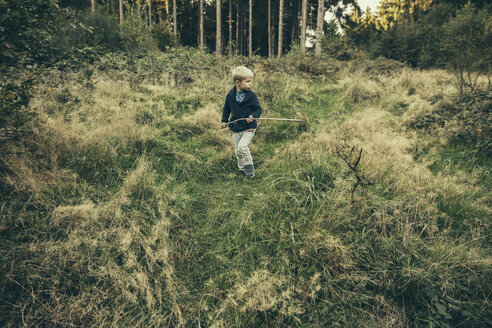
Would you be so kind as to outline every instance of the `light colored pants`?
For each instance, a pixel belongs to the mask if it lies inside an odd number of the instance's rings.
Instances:
[[[248,146],[255,133],[255,130],[251,131],[244,130],[246,131],[238,132],[239,133],[233,132],[232,134],[233,140],[235,147],[235,152],[238,162],[238,166],[241,171],[245,166],[249,165],[253,165],[253,160]]]

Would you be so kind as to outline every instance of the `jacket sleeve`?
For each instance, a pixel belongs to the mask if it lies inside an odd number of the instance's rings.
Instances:
[[[255,97],[253,105],[252,113],[251,113],[254,118],[258,118],[260,117],[262,113],[262,109],[258,99],[256,95],[255,96]]]
[[[230,102],[229,104],[229,99],[228,94],[226,97],[224,106],[222,112],[222,117],[221,121],[222,123],[226,123],[229,122],[229,118],[231,111]]]

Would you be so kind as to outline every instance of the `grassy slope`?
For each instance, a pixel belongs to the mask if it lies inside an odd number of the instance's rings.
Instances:
[[[307,124],[261,123],[252,146],[258,177],[251,181],[237,175],[229,132],[218,129],[223,98],[230,86],[227,67],[237,63],[230,59],[217,64],[212,56],[182,53],[158,59],[162,66],[145,68],[144,82],[133,91],[117,59],[102,59],[90,89],[76,74],[52,72],[33,104],[44,116],[45,126],[27,145],[30,151],[9,159],[11,171],[3,182],[10,190],[2,198],[2,320],[16,326],[50,325],[235,327],[268,326],[350,327],[463,326],[484,326],[491,316],[488,310],[490,254],[490,158],[475,158],[466,147],[407,129],[407,122],[433,110],[432,96],[450,97],[455,91],[447,74],[439,71],[415,71],[388,64],[390,74],[376,74],[382,63],[340,65],[329,61],[316,66],[293,55],[284,62],[255,60],[252,64],[257,72],[255,87],[267,117],[306,117]],[[376,183],[368,188],[359,187],[351,204],[350,191],[356,178],[334,151],[345,143],[364,148],[360,169]]]

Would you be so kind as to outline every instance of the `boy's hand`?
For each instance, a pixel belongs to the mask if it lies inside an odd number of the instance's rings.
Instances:
[[[223,129],[227,127],[227,124],[225,123],[221,123],[221,127],[220,125],[221,129]]]
[[[254,121],[253,118],[253,117],[251,114],[247,120],[246,119],[247,123],[250,123]]]

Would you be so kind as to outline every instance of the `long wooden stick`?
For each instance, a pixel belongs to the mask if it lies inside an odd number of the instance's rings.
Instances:
[[[251,118],[254,120],[262,120],[279,121],[288,121],[297,122],[301,122],[304,120],[296,119],[276,118]],[[226,125],[227,125],[238,122],[239,121],[243,120],[247,120],[249,118],[242,118],[226,123]]]

